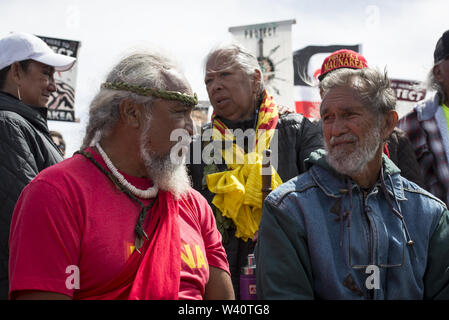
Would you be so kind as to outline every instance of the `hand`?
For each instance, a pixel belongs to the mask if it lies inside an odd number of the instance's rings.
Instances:
[[[256,231],[252,239],[253,242],[257,242],[258,236],[258,231]]]

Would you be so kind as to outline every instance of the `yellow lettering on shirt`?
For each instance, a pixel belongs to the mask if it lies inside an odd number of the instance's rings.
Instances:
[[[208,266],[202,250],[200,246],[196,244],[184,244],[184,251],[183,253],[181,249],[181,257],[184,262],[192,269],[197,268],[204,268],[207,270]],[[193,252],[192,249],[196,250],[195,251],[195,257],[192,252]]]
[[[199,245],[195,245],[196,254],[197,260],[197,268],[202,268],[204,266],[207,270],[207,265],[202,251]]]
[[[125,245],[123,248],[123,251],[125,259],[128,259],[132,255],[135,250],[135,248],[134,243],[127,241],[126,240]]]
[[[189,244],[185,244],[184,247],[187,257],[181,250],[181,257],[184,262],[192,269],[196,267],[195,261]]]

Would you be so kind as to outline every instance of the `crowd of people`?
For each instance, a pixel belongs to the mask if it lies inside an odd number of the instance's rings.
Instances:
[[[55,87],[54,72],[70,70],[76,59],[55,53],[39,38],[25,33],[12,33],[0,41],[0,299],[159,299],[214,300],[241,299],[240,277],[249,255],[255,253],[257,298],[262,299],[449,299],[449,106],[449,29],[437,42],[429,82],[436,93],[420,103],[405,117],[398,119],[395,96],[387,74],[371,67],[361,54],[345,49],[332,53],[323,61],[318,87],[321,97],[320,120],[309,119],[277,104],[266,87],[258,59],[240,44],[224,44],[212,49],[205,59],[204,82],[213,111],[210,122],[196,130],[191,115],[199,100],[180,68],[174,61],[155,51],[136,52],[120,60],[110,71],[91,103],[85,136],[78,152],[65,160],[65,142],[61,135],[48,129],[46,104]]]

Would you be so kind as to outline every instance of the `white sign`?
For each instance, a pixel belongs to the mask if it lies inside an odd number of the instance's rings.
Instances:
[[[288,108],[294,111],[295,102],[293,94],[294,73],[293,68],[291,36],[291,26],[297,22],[294,19],[260,24],[231,27],[229,29],[235,40],[249,50],[258,58],[263,74],[265,84],[269,94],[273,95],[275,102]]]

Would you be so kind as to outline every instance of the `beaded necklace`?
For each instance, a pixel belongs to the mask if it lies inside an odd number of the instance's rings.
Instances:
[[[117,178],[108,171],[100,164],[95,160],[92,154],[82,151],[78,151],[74,154],[81,154],[89,160],[102,172],[111,180],[118,189],[124,193],[130,198],[138,203],[141,209],[134,230],[136,234],[135,247],[136,251],[141,254],[140,248],[144,245],[145,240],[150,240],[147,234],[143,228],[143,221],[145,220],[146,214],[153,206],[157,198],[155,197],[151,203],[146,206],[133,194],[119,182]]]
[[[128,189],[131,193],[140,198],[145,199],[153,198],[157,195],[158,189],[156,185],[151,187],[146,190],[142,190],[137,188],[127,181],[125,177],[119,172],[107,155],[102,148],[98,142],[95,145],[106,164],[108,168],[121,184]]]

